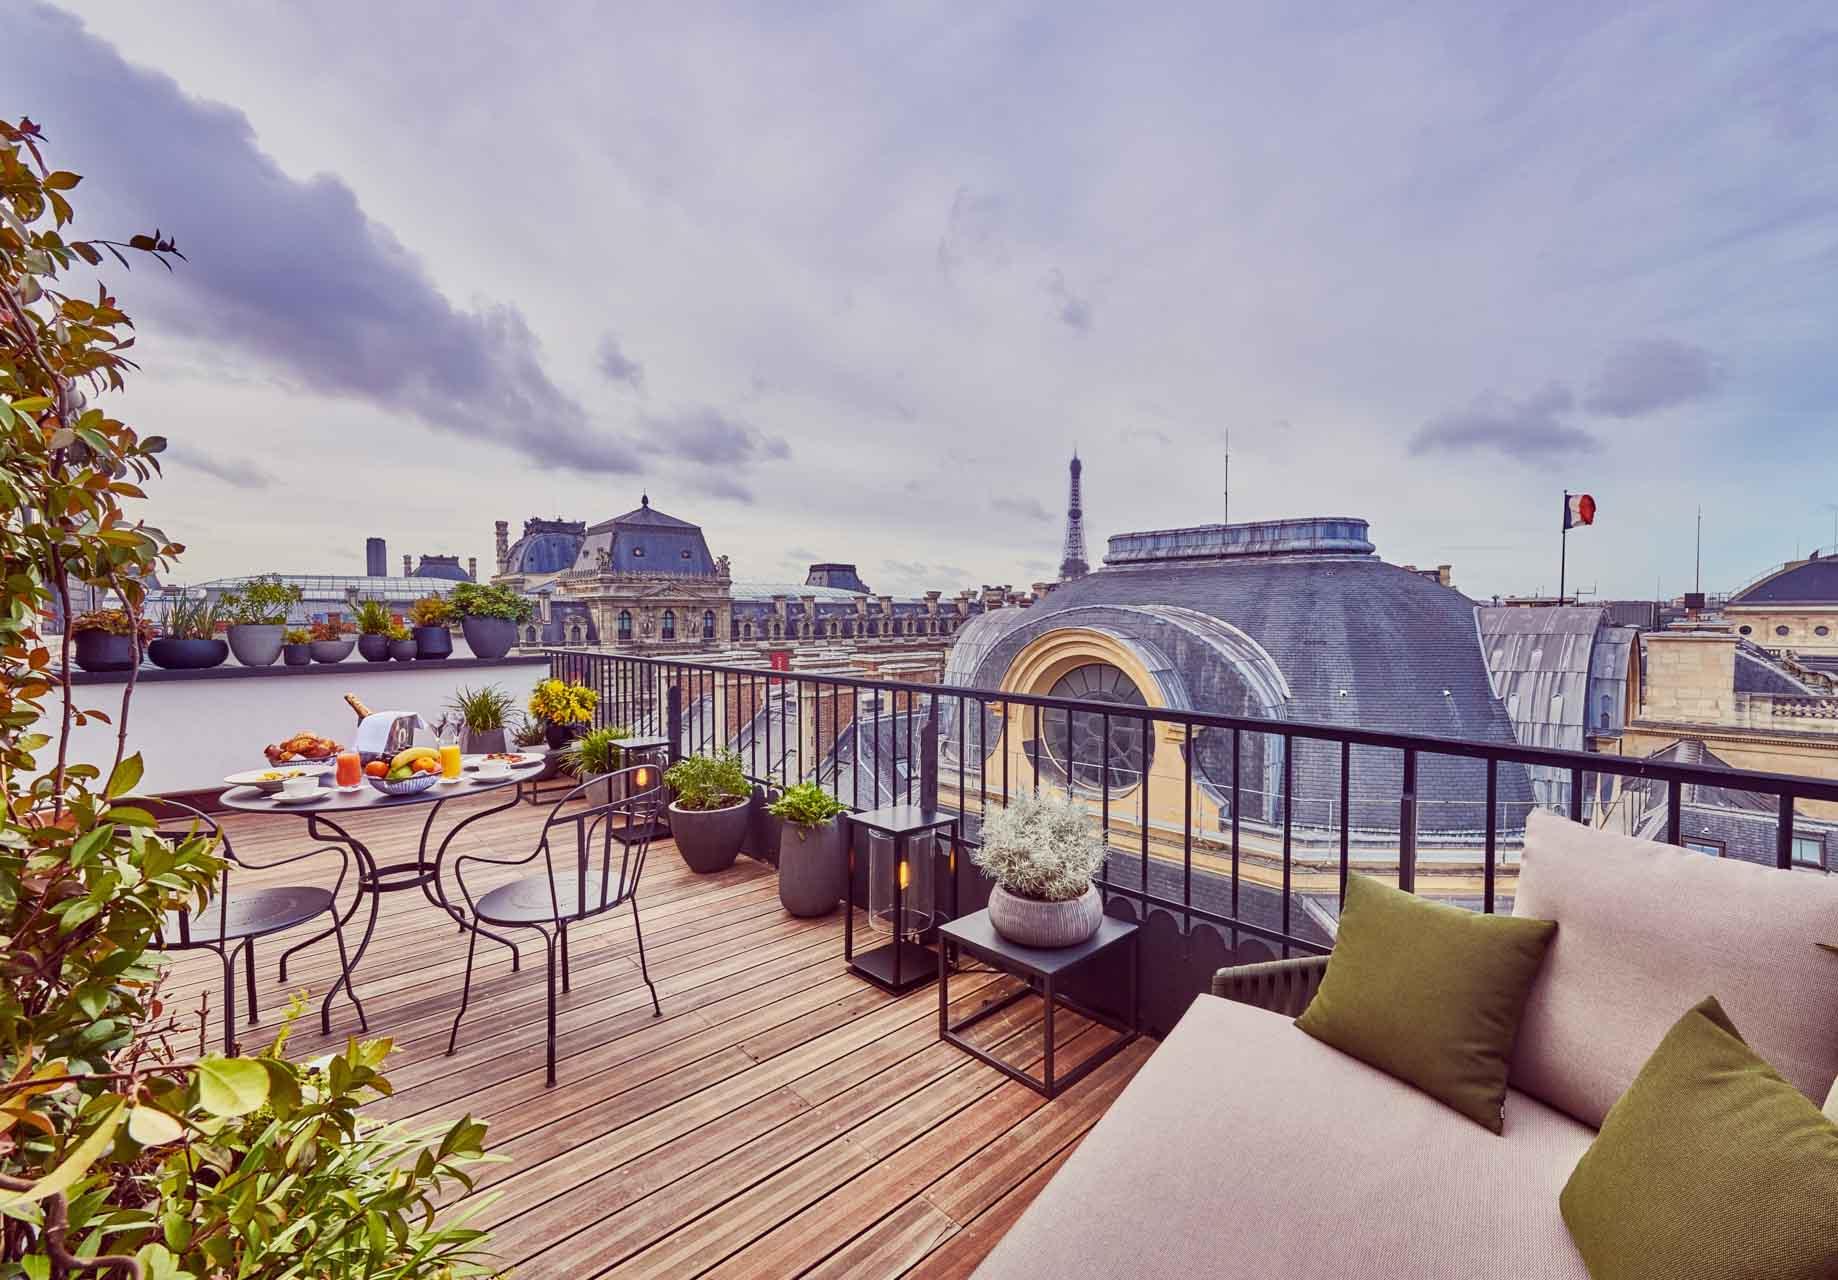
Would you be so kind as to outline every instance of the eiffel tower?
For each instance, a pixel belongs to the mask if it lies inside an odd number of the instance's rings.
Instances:
[[[1060,581],[1067,581],[1085,576],[1089,571],[1082,515],[1081,477],[1082,465],[1075,451],[1069,465],[1069,494],[1067,520],[1060,573]]]

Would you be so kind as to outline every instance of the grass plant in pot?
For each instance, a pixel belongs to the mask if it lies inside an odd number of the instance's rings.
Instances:
[[[507,752],[506,737],[508,719],[514,706],[514,700],[508,691],[497,685],[489,685],[477,690],[462,686],[456,693],[448,708],[460,722],[462,733],[462,751],[472,754],[489,754]]]
[[[351,654],[355,640],[346,634],[345,624],[336,618],[323,621],[314,623],[310,629],[312,660],[317,663],[332,664],[344,661]]]
[[[449,628],[454,616],[451,605],[440,596],[431,594],[416,600],[410,607],[409,618],[419,659],[444,659],[450,657],[453,651],[452,636]]]
[[[97,672],[129,671],[138,666],[141,652],[150,638],[151,628],[119,609],[101,609],[80,614],[72,620],[70,629],[73,637],[76,664],[86,671]]]
[[[193,597],[186,595],[174,601],[165,612],[158,637],[149,642],[147,648],[148,658],[158,667],[171,670],[195,670],[211,668],[223,663],[228,657],[228,643],[215,635],[218,617],[216,606],[206,597]]]
[[[395,624],[385,601],[372,599],[357,602],[354,614],[358,635],[357,644],[358,652],[367,662],[383,662],[389,659],[390,633]]]
[[[1006,938],[1022,946],[1048,949],[1074,945],[1090,937],[1103,921],[1102,897],[1090,881],[1104,861],[1106,847],[1082,804],[1063,796],[1024,794],[984,815],[981,846],[970,849],[971,860],[995,882],[988,904],[991,925]]]
[[[632,736],[632,731],[624,726],[609,726],[584,732],[557,754],[558,767],[562,771],[583,782],[615,773],[623,767],[625,753],[619,745],[620,740]],[[626,798],[624,778],[613,780],[612,789],[597,802],[617,802]]]
[[[494,660],[504,657],[516,643],[518,625],[529,621],[534,614],[534,606],[507,587],[464,582],[455,586],[447,601],[459,618],[468,647],[476,658]]]
[[[241,665],[253,667],[270,666],[280,657],[286,620],[290,609],[301,602],[302,592],[298,585],[285,583],[277,573],[248,579],[239,589],[222,593],[218,602],[219,610],[228,621],[227,638],[229,646]]]
[[[418,651],[416,641],[408,627],[400,624],[394,624],[388,634],[388,654],[391,659],[404,662],[416,660]]]
[[[529,714],[544,725],[546,740],[551,749],[559,750],[582,731],[584,726],[591,724],[598,701],[597,693],[584,685],[551,677],[538,682],[531,694],[528,705]]]
[[[305,667],[311,665],[311,636],[309,630],[302,628],[289,628],[283,632],[283,662],[288,667]]]
[[[751,786],[743,771],[740,755],[727,750],[706,755],[691,756],[674,764],[665,772],[665,783],[675,794],[669,808],[670,826],[679,852],[692,871],[705,874],[724,870],[733,865],[749,825]]]
[[[829,914],[844,895],[847,882],[847,829],[840,817],[847,808],[815,782],[803,782],[789,788],[768,806],[771,815],[782,819],[778,856],[779,894],[783,908],[794,917],[815,917]]]

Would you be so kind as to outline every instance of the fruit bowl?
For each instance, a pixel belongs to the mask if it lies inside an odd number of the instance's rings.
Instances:
[[[431,788],[440,778],[439,770],[415,774],[408,778],[393,782],[385,779],[367,775],[366,780],[372,787],[386,795],[397,796],[417,794]]]

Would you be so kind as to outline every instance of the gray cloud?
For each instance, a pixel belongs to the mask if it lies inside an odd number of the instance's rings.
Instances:
[[[946,228],[937,246],[936,259],[938,270],[947,276],[960,266],[973,262],[988,266],[1003,266],[1008,260],[1007,238],[1004,228],[1005,207],[1000,197],[975,194],[968,186],[960,186],[955,193],[947,218]]]
[[[1126,427],[1120,434],[1124,440],[1137,440],[1165,447],[1172,445],[1172,440],[1168,433],[1156,428],[1142,426]]]
[[[246,460],[214,457],[201,453],[181,444],[171,443],[161,455],[163,463],[175,463],[181,467],[208,475],[234,487],[242,489],[262,489],[270,487],[275,481],[275,476],[262,468]]]
[[[602,337],[596,355],[596,367],[610,381],[622,383],[642,392],[644,388],[644,367],[641,363],[631,359],[623,353],[615,336],[609,332]]]
[[[1031,497],[995,496],[990,499],[990,507],[994,510],[1032,521],[1045,522],[1055,519],[1053,513],[1037,500]]]
[[[1081,333],[1090,332],[1093,320],[1092,305],[1088,299],[1078,295],[1068,286],[1061,271],[1055,267],[1050,273],[1045,284],[1046,290],[1058,305],[1058,317],[1062,323]]]
[[[746,423],[727,416],[710,407],[699,407],[665,414],[650,414],[643,418],[644,433],[640,446],[644,451],[714,466],[731,465],[760,460],[781,460],[790,457],[790,447],[783,438],[768,435]]]
[[[1592,411],[1623,419],[1671,408],[1712,395],[1720,379],[1711,354],[1703,348],[1672,339],[1658,338],[1625,343],[1607,358],[1592,385],[1584,406]]]
[[[881,564],[880,578],[890,592],[915,593],[925,590],[936,589],[950,593],[973,581],[973,576],[968,570],[953,564],[895,560],[884,560]]]
[[[260,148],[248,118],[233,108],[188,97],[171,78],[127,64],[114,48],[63,13],[33,5],[8,16],[16,42],[37,52],[12,68],[17,97],[42,106],[47,133],[72,166],[98,175],[84,187],[85,203],[111,231],[139,230],[156,219],[191,259],[157,284],[136,284],[136,307],[168,329],[269,364],[314,392],[360,400],[415,417],[437,430],[517,449],[534,461],[600,472],[628,472],[638,467],[630,441],[591,422],[581,405],[555,385],[543,368],[537,339],[515,306],[485,304],[462,310],[444,298],[412,251],[364,213],[353,190],[333,174],[292,179]],[[108,93],[72,92],[70,85],[108,86]]]
[[[1600,444],[1590,433],[1561,419],[1575,408],[1575,398],[1567,386],[1554,382],[1518,400],[1492,395],[1480,397],[1468,407],[1431,419],[1410,440],[1409,453],[1420,456],[1431,452],[1466,452],[1492,449],[1523,461],[1550,459],[1568,453],[1594,451]]]

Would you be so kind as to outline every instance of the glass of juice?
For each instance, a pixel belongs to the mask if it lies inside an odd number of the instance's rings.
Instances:
[[[443,781],[452,782],[460,778],[462,770],[462,755],[459,742],[451,740],[443,740],[438,747]]]
[[[355,751],[339,752],[336,761],[335,783],[341,788],[352,789],[362,785],[362,767],[359,753]]]

